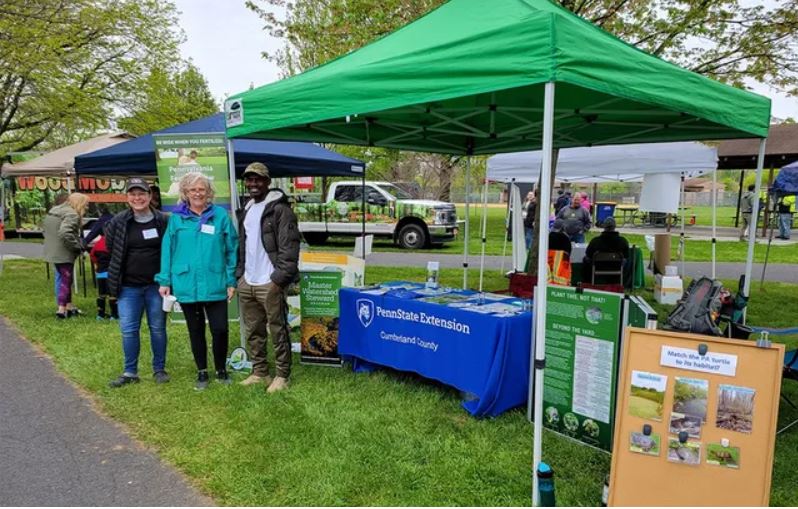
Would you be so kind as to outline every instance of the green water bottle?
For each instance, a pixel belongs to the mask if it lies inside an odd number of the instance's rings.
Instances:
[[[553,471],[549,465],[540,461],[537,471],[538,484],[539,504],[540,507],[555,507],[555,496],[554,475]]]

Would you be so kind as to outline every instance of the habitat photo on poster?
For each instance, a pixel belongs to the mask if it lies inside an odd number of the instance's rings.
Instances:
[[[687,432],[691,438],[699,438],[700,436],[702,423],[700,416],[696,416],[673,412],[670,417],[669,432],[673,434],[678,434],[683,431]]]
[[[663,415],[663,406],[668,376],[641,371],[632,371],[629,404],[629,413],[634,416],[661,422]]]
[[[716,421],[716,425],[718,428],[751,434],[753,422],[753,413],[755,390],[750,388],[721,384],[718,390],[718,407]]]
[[[645,435],[644,433],[638,432],[631,432],[630,437],[630,446],[629,450],[632,452],[654,456],[659,456],[660,452],[660,434],[655,434]]]
[[[690,442],[680,443],[678,439],[673,438],[669,438],[668,445],[668,461],[690,465],[700,465],[700,450],[701,446],[699,442]]]
[[[707,455],[706,462],[709,464],[728,468],[739,469],[740,453],[740,449],[737,447],[724,447],[723,445],[716,443],[707,444]]]
[[[675,377],[673,409],[673,412],[692,416],[699,417],[702,422],[706,422],[708,392],[709,384],[707,380],[682,377]]]

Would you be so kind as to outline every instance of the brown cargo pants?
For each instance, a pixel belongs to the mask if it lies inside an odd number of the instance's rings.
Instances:
[[[269,376],[269,369],[267,357],[267,336],[271,335],[275,354],[276,376],[290,378],[292,357],[289,331],[287,325],[287,307],[285,291],[273,283],[260,286],[250,286],[242,277],[238,284],[238,289],[245,337],[253,368],[253,374],[260,376]]]

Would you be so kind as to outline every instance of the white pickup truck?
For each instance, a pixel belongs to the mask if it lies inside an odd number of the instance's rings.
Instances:
[[[295,196],[294,210],[298,218],[300,230],[307,241],[313,244],[324,243],[330,235],[360,235],[362,230],[363,190],[366,197],[366,233],[391,238],[401,247],[409,249],[425,248],[434,244],[452,241],[458,232],[455,204],[438,201],[413,199],[411,195],[393,184],[386,182],[366,181],[364,188],[361,181],[342,181],[331,184],[325,203],[314,202],[300,194]]]

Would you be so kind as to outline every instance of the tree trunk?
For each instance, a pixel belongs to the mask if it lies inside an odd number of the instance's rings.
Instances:
[[[451,200],[451,194],[452,178],[454,171],[454,164],[450,161],[442,160],[439,175],[440,187],[438,197],[439,201],[450,202]]]
[[[10,179],[11,193],[11,197],[13,205],[15,224],[15,228],[18,232],[21,228],[20,207],[16,199],[16,181],[15,177]]]

